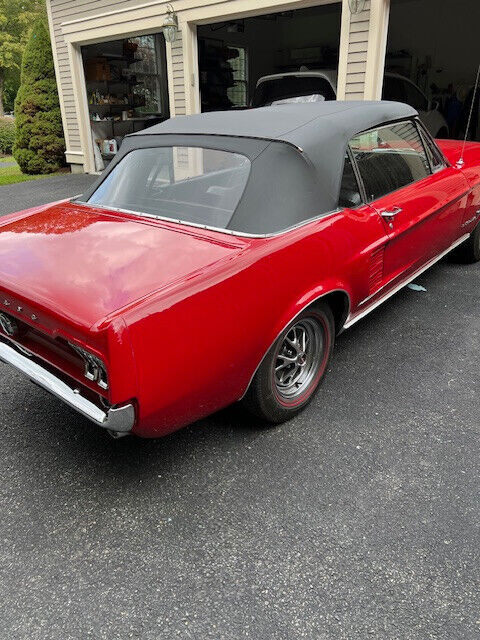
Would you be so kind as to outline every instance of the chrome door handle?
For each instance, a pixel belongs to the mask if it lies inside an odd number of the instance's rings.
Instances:
[[[400,213],[402,212],[402,208],[398,207],[395,207],[391,210],[385,210],[381,212],[381,216],[385,218],[390,218],[394,217]]]

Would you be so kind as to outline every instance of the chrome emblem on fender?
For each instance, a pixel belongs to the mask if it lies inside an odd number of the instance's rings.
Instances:
[[[33,313],[31,314],[25,313],[23,307],[17,304],[16,311],[19,313],[21,313],[35,322],[38,320],[38,316]],[[13,323],[15,325],[15,329],[14,333],[18,333],[18,327],[15,319],[0,312],[0,315],[3,315],[7,319],[9,323]],[[8,307],[12,305],[11,301],[7,299],[3,299],[3,306]],[[4,329],[2,330],[9,335],[10,335],[5,327],[4,323],[0,319],[0,329]],[[2,304],[2,300],[0,298],[0,304]]]

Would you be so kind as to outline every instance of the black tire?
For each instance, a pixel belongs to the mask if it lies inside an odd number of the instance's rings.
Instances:
[[[463,263],[474,263],[480,261],[480,223],[475,229],[468,239],[464,242],[455,250],[453,255],[456,260]]]
[[[334,318],[330,307],[323,302],[300,313],[281,334],[267,353],[254,376],[243,402],[244,406],[252,413],[270,424],[280,424],[292,418],[303,410],[310,402],[325,376],[334,346],[335,330]],[[290,359],[297,360],[289,364]],[[300,347],[295,350],[295,344]]]

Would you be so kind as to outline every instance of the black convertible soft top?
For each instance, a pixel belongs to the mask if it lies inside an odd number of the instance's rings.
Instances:
[[[386,101],[324,101],[312,103],[295,103],[245,110],[231,110],[176,117],[131,135],[136,136],[167,134],[200,134],[258,138],[288,142],[310,153],[318,143],[323,145],[329,140],[334,139],[336,145],[341,138],[346,144],[352,136],[377,124],[417,115],[416,111],[408,105],[402,103]]]
[[[406,104],[386,101],[324,101],[326,102],[290,104],[248,110],[215,112],[188,116],[179,116],[126,137],[119,152],[99,180],[80,200],[86,200],[127,153],[134,149],[161,146],[195,146],[226,150],[246,155],[252,162],[251,173],[243,196],[227,228],[233,231],[257,234],[267,234],[276,232],[337,208],[345,155],[348,142],[355,134],[381,124],[416,117],[418,112]]]

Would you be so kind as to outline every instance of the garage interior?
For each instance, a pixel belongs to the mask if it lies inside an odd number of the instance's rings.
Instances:
[[[312,69],[338,69],[338,63],[341,19],[341,2],[310,8],[293,10],[218,23],[199,25],[197,30],[200,76],[200,87],[202,111],[247,107],[250,103],[258,78],[268,74],[300,70],[302,66]]]
[[[478,31],[480,23],[480,2],[476,0],[397,0],[391,0],[391,4],[386,61],[386,69],[408,77],[435,103],[445,119],[449,129],[449,137],[463,139],[471,105],[476,74],[480,60],[480,48],[478,42]],[[469,139],[480,141],[478,95],[469,132]]]
[[[201,111],[249,107],[258,78],[270,74],[307,69],[337,69],[338,64],[341,16],[341,3],[326,5],[197,26],[200,75]],[[448,130],[447,137],[460,138],[464,136],[473,93],[473,87],[480,58],[477,33],[480,22],[480,1],[474,0],[391,0],[391,5],[385,65],[386,70],[407,77],[426,95],[425,108],[438,109],[446,122],[441,134]],[[478,95],[468,136],[471,140],[480,140]],[[418,101],[405,94],[402,99],[418,109]]]
[[[311,69],[338,70],[342,4],[338,1],[318,6],[200,25],[197,29],[201,107],[202,111],[250,107],[258,78],[270,74]],[[410,79],[426,96],[425,104],[431,109],[437,109],[443,116],[448,137],[462,138],[465,134],[477,68],[480,61],[477,32],[480,21],[480,1],[470,0],[391,0],[385,69]],[[82,47],[89,115],[93,134],[97,170],[108,162],[119,148],[124,135],[152,125],[169,117],[166,55],[164,36],[160,33],[114,40]],[[473,140],[480,140],[479,96],[477,96],[468,137]],[[413,104],[410,97],[399,92],[397,98],[418,108],[418,100]]]

